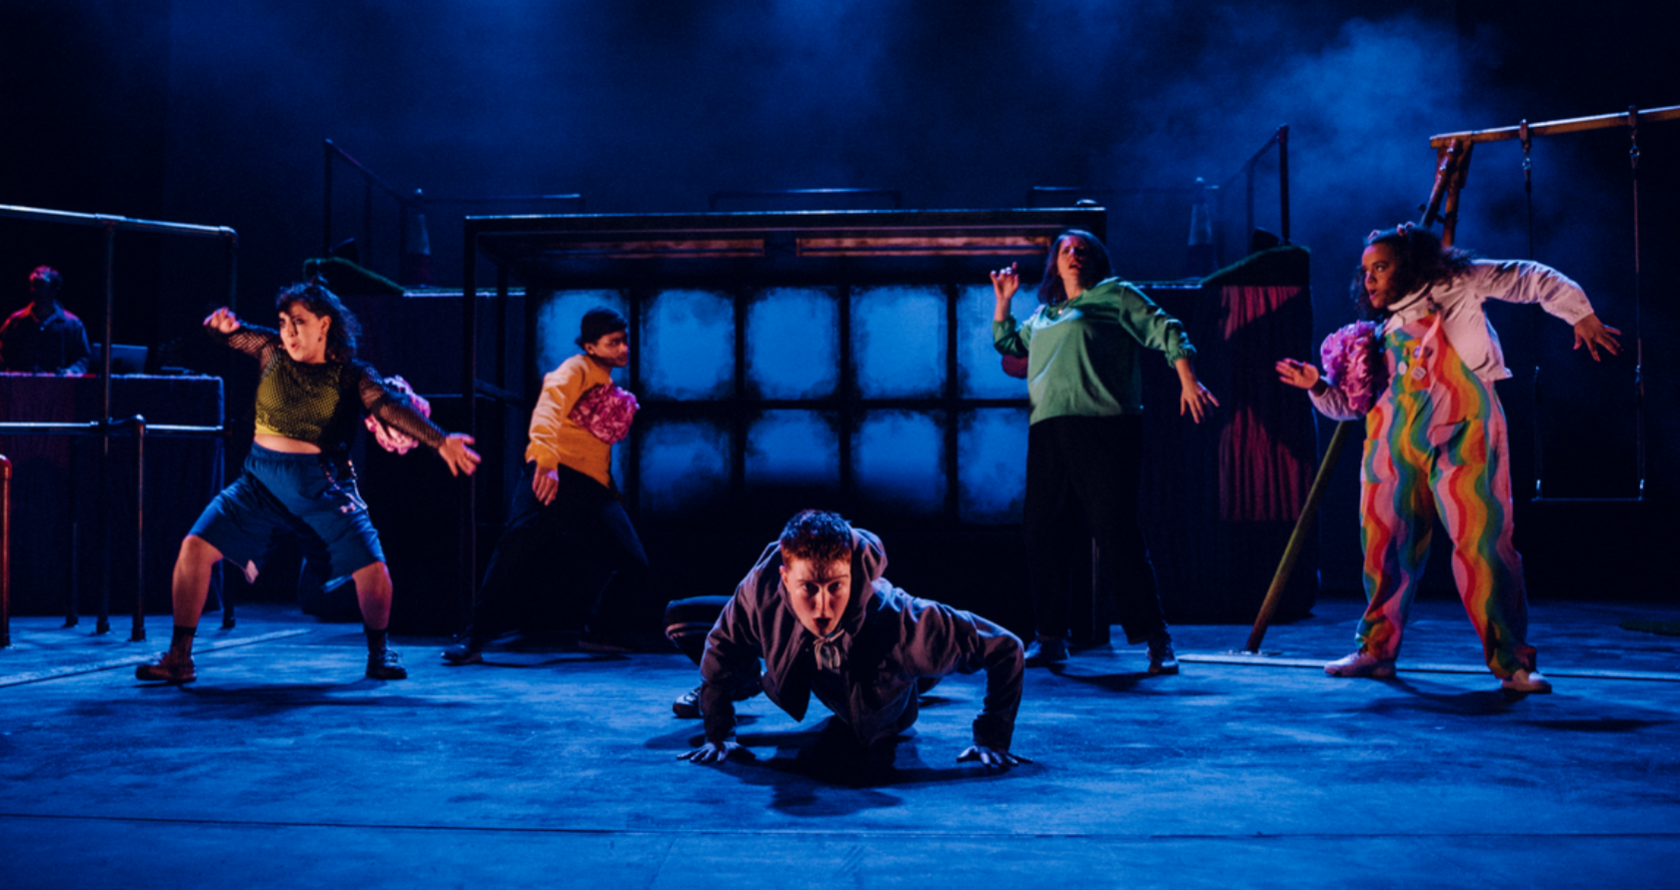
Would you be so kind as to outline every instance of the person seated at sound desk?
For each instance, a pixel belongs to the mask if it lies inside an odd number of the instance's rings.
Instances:
[[[43,265],[35,268],[29,278],[30,304],[10,315],[0,327],[0,371],[77,375],[87,373],[90,351],[83,321],[57,303],[57,298],[62,286],[62,277],[56,269]]]

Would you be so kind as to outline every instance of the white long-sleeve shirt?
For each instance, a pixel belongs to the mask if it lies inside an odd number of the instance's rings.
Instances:
[[[1440,314],[1441,334],[1480,380],[1490,383],[1513,376],[1506,366],[1499,337],[1487,319],[1482,303],[1489,298],[1515,303],[1538,303],[1544,311],[1573,326],[1594,312],[1580,285],[1554,269],[1536,262],[1521,260],[1474,260],[1467,272],[1403,296],[1393,305],[1381,331],[1385,335],[1427,316],[1432,301]],[[1324,414],[1338,420],[1358,419],[1337,387],[1327,387],[1323,393],[1312,393],[1313,404]]]

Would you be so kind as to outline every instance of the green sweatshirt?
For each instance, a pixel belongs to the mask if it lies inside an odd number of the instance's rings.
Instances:
[[[1032,423],[1059,416],[1110,416],[1142,412],[1141,373],[1138,345],[1164,352],[1169,364],[1196,354],[1180,321],[1165,313],[1134,285],[1112,277],[1057,305],[1040,307],[1018,327],[1013,319],[993,322],[994,347],[1002,354],[1028,357],[1028,378]]]

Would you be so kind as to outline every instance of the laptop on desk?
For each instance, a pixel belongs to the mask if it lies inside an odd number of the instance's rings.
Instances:
[[[146,346],[136,345],[114,344],[111,353],[111,371],[112,375],[144,374],[148,350]],[[95,343],[91,345],[91,351],[88,369],[90,373],[98,374],[102,372],[104,359],[104,344]]]

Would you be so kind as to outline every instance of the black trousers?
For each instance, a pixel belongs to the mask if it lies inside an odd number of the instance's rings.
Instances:
[[[537,465],[529,461],[516,488],[508,525],[492,556],[474,604],[470,636],[482,642],[505,630],[511,600],[522,595],[556,595],[569,613],[587,617],[591,630],[608,633],[618,630],[611,611],[602,602],[602,593],[617,574],[621,586],[633,591],[642,584],[649,564],[640,540],[615,493],[588,476],[562,465],[558,468],[559,492],[549,505],[540,504],[531,487]]]
[[[1142,420],[1136,414],[1110,417],[1064,416],[1041,421],[1030,426],[1025,506],[1023,522],[1038,637],[1063,640],[1069,631],[1071,565],[1089,559],[1092,539],[1099,550],[1095,578],[1097,592],[1106,594],[1129,642],[1140,643],[1166,628],[1155,577],[1137,517],[1142,449]]]
[[[677,649],[690,658],[696,666],[700,665],[704,652],[707,637],[731,596],[703,596],[669,602],[664,613],[665,634]]]

